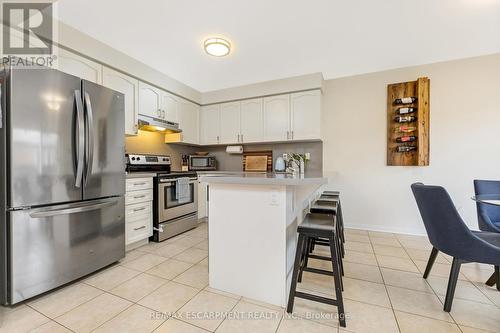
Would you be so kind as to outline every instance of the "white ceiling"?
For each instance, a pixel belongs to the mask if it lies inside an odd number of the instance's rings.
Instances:
[[[326,79],[453,59],[500,52],[500,0],[260,0],[59,0],[59,16],[62,21],[192,87],[202,92],[321,71]],[[215,35],[226,36],[234,46],[231,56],[223,58],[215,58],[207,55],[202,48],[203,39]]]

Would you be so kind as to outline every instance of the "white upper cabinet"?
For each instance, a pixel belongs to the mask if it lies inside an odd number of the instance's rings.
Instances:
[[[226,144],[231,143],[237,143],[241,142],[240,139],[240,102],[232,102],[220,104],[220,143]]]
[[[290,100],[291,106],[291,126],[290,139],[295,140],[302,140],[321,139],[321,94],[320,90],[309,91],[291,94]]]
[[[264,137],[264,141],[285,141],[291,139],[290,134],[290,95],[280,95],[264,98]]]
[[[189,101],[183,99],[179,99],[178,116],[180,129],[182,130],[181,137],[181,142],[193,144],[199,144],[199,106]]]
[[[103,66],[98,63],[81,56],[65,50],[60,48],[58,48],[57,66],[60,71],[67,73],[98,84],[102,84],[102,70]]]
[[[240,121],[241,125],[240,135],[240,143],[259,142],[264,141],[263,132],[263,99],[261,98],[254,99],[241,101]]]
[[[161,101],[161,91],[158,89],[143,82],[139,82],[139,112],[137,113],[144,115],[157,118],[162,118],[162,113],[160,105]]]
[[[177,123],[179,122],[178,117],[178,102],[177,97],[167,92],[163,91],[161,93],[161,102],[162,118],[166,120],[172,122]]]
[[[208,145],[212,144],[216,144],[220,143],[220,104],[215,105],[203,106],[200,111],[201,131],[200,129],[200,143]]]
[[[109,88],[123,93],[125,97],[125,135],[137,135],[137,119],[139,104],[138,100],[139,94],[139,81],[129,76],[106,67],[103,67],[102,80],[103,78],[103,85]]]

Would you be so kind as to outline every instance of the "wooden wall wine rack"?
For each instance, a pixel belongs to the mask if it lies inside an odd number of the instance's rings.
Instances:
[[[426,76],[415,81],[405,82],[388,85],[387,106],[387,140],[387,165],[392,166],[429,166],[429,127],[430,105],[429,99],[430,93],[430,81]],[[410,116],[416,116],[416,121],[408,123],[399,123],[394,120],[398,115],[396,112],[399,107],[412,107],[417,108],[416,112],[407,115]],[[417,101],[411,104],[395,105],[395,100],[403,97],[417,97]],[[416,141],[401,143],[397,143],[397,138],[409,135],[416,136]],[[397,152],[398,146],[416,146],[416,150],[409,152]],[[400,126],[415,127],[415,131],[410,133],[399,132]]]

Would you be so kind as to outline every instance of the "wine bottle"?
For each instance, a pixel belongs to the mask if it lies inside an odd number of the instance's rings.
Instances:
[[[417,97],[405,97],[401,98],[398,98],[394,100],[394,104],[399,105],[404,104],[408,104],[415,103],[417,101]]]
[[[407,135],[409,136],[404,136],[396,138],[396,142],[399,143],[412,142],[417,140],[417,137],[413,135]]]
[[[406,123],[415,122],[417,119],[417,117],[413,116],[398,116],[393,119],[398,123]]]
[[[397,152],[403,153],[404,152],[410,152],[418,150],[416,146],[398,146],[397,148]]]
[[[412,107],[401,107],[396,110],[396,114],[402,115],[409,114],[413,113],[417,111],[417,109]]]
[[[416,127],[412,126],[402,125],[404,126],[399,126],[396,128],[396,132],[405,133],[411,133],[416,131],[417,129]]]

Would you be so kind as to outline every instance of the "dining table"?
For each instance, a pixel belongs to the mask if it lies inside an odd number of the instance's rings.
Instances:
[[[488,205],[491,205],[500,207],[500,194],[484,194],[480,195],[472,196],[472,200],[476,201],[476,202]],[[492,274],[492,276],[484,283],[487,285],[491,287],[495,285],[497,280],[496,277],[496,272]],[[497,288],[499,287],[498,285]]]

